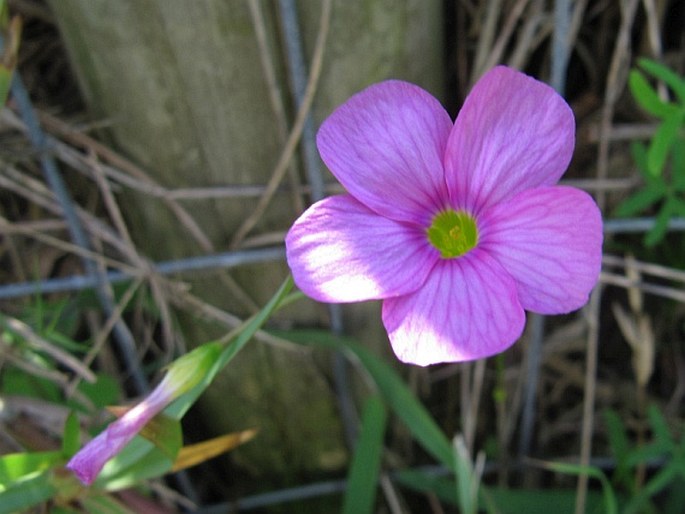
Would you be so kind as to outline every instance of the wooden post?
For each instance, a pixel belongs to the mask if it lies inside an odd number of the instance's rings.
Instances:
[[[159,183],[170,188],[266,184],[282,150],[284,140],[273,111],[248,0],[54,0],[50,1],[92,116],[108,120],[110,143],[153,175]],[[294,472],[340,464],[343,451],[333,396],[310,355],[249,344],[206,396],[202,407],[218,432],[255,426],[261,429],[260,442],[246,446],[243,454],[250,468],[264,472]],[[369,83],[392,77],[414,81],[440,97],[443,83],[441,2],[420,0],[334,0],[322,70],[313,110],[316,125],[336,106]],[[181,226],[163,202],[128,191],[121,198],[139,250],[155,259],[171,259],[205,253]],[[226,250],[233,233],[255,204],[256,199],[187,200],[185,204],[217,250]],[[290,98],[274,1],[255,2],[263,16],[266,41],[272,55],[278,88],[291,120],[295,109]],[[234,276],[260,305],[288,272],[284,265],[251,266]],[[297,214],[287,194],[276,197],[252,233],[286,230]],[[304,0],[297,2],[306,61],[312,57],[319,27],[322,1]],[[243,306],[211,277],[192,282],[195,294],[238,312]],[[191,323],[183,331],[198,344],[210,337]],[[369,317],[355,312],[360,324]],[[311,307],[319,317],[323,310]]]

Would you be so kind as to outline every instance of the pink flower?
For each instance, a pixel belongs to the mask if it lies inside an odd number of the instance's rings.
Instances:
[[[564,100],[550,87],[519,72],[500,66],[489,71],[473,88],[454,124],[437,100],[415,85],[398,81],[385,81],[358,93],[333,112],[320,128],[316,141],[323,160],[349,194],[329,197],[313,205],[296,221],[286,237],[287,259],[297,285],[306,294],[322,302],[348,302],[383,299],[382,318],[394,351],[400,360],[421,365],[476,359],[504,351],[520,337],[525,323],[524,309],[545,314],[566,313],[584,306],[600,272],[603,220],[591,196],[574,188],[555,185],[567,168],[574,148],[574,115]]]
[[[163,379],[146,398],[109,425],[106,429],[88,443],[70,459],[66,467],[72,470],[82,483],[89,485],[94,481],[108,460],[117,455],[143,428],[151,420],[174,400],[197,385],[203,379],[219,357],[222,346],[217,343],[207,343],[180,357],[170,365]]]

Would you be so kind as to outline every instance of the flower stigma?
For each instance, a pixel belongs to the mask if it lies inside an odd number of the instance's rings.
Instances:
[[[430,226],[427,230],[427,236],[430,243],[439,250],[443,259],[448,259],[462,256],[475,247],[478,241],[478,232],[476,223],[473,217],[464,211],[456,211],[449,209],[440,212],[434,217]]]

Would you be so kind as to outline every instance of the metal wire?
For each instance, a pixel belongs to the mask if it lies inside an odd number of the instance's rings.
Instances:
[[[280,260],[284,258],[285,252],[282,246],[259,249],[236,251],[161,262],[152,266],[152,272],[162,275],[178,274],[193,271],[204,271],[223,268],[231,268],[248,264]],[[90,275],[74,275],[69,277],[11,284],[0,287],[0,299],[5,299],[42,294],[83,290],[97,287],[97,278]],[[133,279],[136,276],[120,271],[108,271],[104,277],[110,284],[119,283]]]
[[[642,218],[620,219],[609,220],[604,222],[604,234],[613,234],[640,233],[647,232],[652,229],[656,221],[654,217],[646,217]],[[668,224],[668,231],[676,232],[685,231],[685,218],[672,218]]]
[[[564,89],[566,81],[566,72],[570,54],[569,41],[569,33],[571,22],[571,0],[556,0],[554,4],[554,31],[552,41],[552,48],[551,71],[550,84],[560,95],[564,96]]]
[[[297,8],[294,0],[279,0],[279,18],[283,36],[292,95],[298,109],[304,98],[307,80],[307,72],[303,53],[301,31],[298,23]],[[358,417],[349,385],[348,372],[348,362],[340,352],[335,352],[332,358],[333,376],[338,404],[340,410],[346,442],[349,448],[353,448],[357,433]],[[326,193],[322,170],[317,151],[313,118],[310,111],[305,122],[302,134],[303,161],[313,203],[323,199]],[[328,309],[332,334],[342,335],[344,331],[342,307],[336,304],[329,304]]]
[[[279,20],[281,25],[286,53],[290,85],[293,98],[298,109],[303,101],[307,83],[307,70],[304,60],[302,45],[302,38],[297,16],[297,9],[293,0],[279,0]],[[312,200],[317,201],[323,198],[325,194],[325,188],[315,141],[315,134],[314,121],[310,112],[306,118],[302,134],[303,160],[308,183],[311,189]]]
[[[532,313],[530,317],[531,330],[530,343],[528,347],[526,371],[526,383],[524,389],[524,400],[521,419],[521,429],[518,452],[520,458],[527,457],[530,453],[533,432],[536,397],[542,352],[542,345],[544,337],[545,316]]]

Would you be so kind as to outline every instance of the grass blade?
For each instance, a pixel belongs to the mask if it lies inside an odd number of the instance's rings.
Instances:
[[[386,408],[379,396],[371,396],[367,401],[362,418],[362,428],[358,440],[348,477],[348,485],[344,501],[343,514],[372,514],[374,506],[382,457],[383,441],[387,418]]]
[[[430,454],[449,469],[454,470],[454,461],[452,444],[439,427],[425,408],[407,387],[404,382],[391,367],[364,347],[349,338],[337,337],[325,331],[313,330],[300,330],[276,332],[278,336],[299,344],[331,348],[353,355],[363,366],[372,378],[387,404],[405,424],[419,443]]]
[[[18,482],[0,492],[0,514],[10,514],[20,512],[24,512],[29,508],[46,501],[53,497],[57,491],[55,487],[50,481],[50,472],[45,472],[33,478]]]
[[[590,466],[584,466],[570,463],[552,462],[545,462],[530,459],[530,462],[543,468],[559,473],[571,475],[578,475],[585,474],[600,481],[603,493],[605,514],[618,514],[618,502],[614,491],[609,481],[604,473],[598,468]]]

